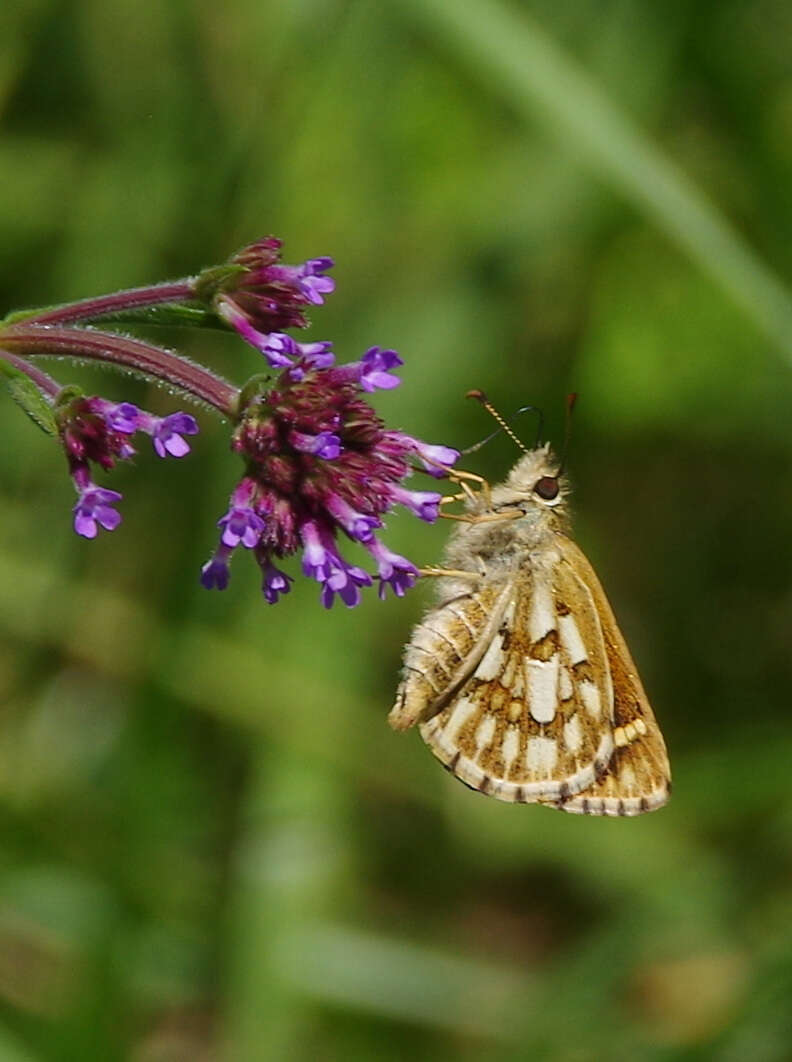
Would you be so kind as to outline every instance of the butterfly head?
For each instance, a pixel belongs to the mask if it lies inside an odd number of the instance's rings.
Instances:
[[[564,507],[565,498],[568,493],[568,483],[565,476],[561,475],[559,462],[547,444],[527,452],[516,464],[499,491],[508,497],[497,498],[501,504],[522,504],[529,503],[543,509],[553,510]]]

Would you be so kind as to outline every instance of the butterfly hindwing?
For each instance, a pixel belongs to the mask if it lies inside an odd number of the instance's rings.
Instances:
[[[463,592],[431,610],[414,629],[405,653],[403,676],[388,721],[395,730],[402,730],[432,717],[451,699],[479,664],[492,642],[508,602],[510,588],[506,580],[482,582],[474,588],[466,588]]]

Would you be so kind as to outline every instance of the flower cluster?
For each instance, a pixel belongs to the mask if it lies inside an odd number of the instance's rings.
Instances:
[[[230,557],[239,546],[252,551],[261,569],[264,598],[271,604],[290,589],[291,579],[273,561],[302,550],[302,573],[320,582],[322,603],[329,609],[337,596],[348,608],[359,604],[361,588],[372,584],[372,575],[343,558],[338,545],[339,534],[364,546],[376,563],[380,598],[390,589],[400,597],[413,584],[419,572],[409,560],[390,550],[376,533],[383,526],[385,513],[400,504],[428,523],[437,519],[441,495],[434,491],[412,491],[403,486],[416,457],[433,476],[446,475],[458,456],[457,450],[425,443],[404,433],[387,429],[363,394],[399,386],[394,371],[403,361],[395,351],[372,347],[356,362],[336,366],[330,342],[300,343],[279,329],[285,319],[300,327],[303,318],[292,311],[308,302],[319,303],[334,286],[324,274],[333,264],[330,258],[314,259],[298,267],[276,265],[272,241],[259,241],[259,260],[250,260],[250,278],[240,277],[233,309],[227,294],[220,294],[218,312],[280,372],[269,390],[256,394],[240,413],[231,446],[245,461],[245,474],[232,494],[228,510],[219,521],[221,532],[218,548],[202,570],[202,583],[208,588],[224,589],[228,585]]]
[[[55,405],[55,419],[66,454],[71,476],[78,494],[78,500],[74,508],[74,526],[77,533],[87,538],[96,538],[99,526],[109,531],[115,529],[122,520],[114,506],[123,498],[119,492],[99,487],[92,481],[90,463],[94,462],[106,471],[113,468],[117,460],[130,460],[136,452],[129,439],[138,431],[151,436],[154,449],[159,457],[183,457],[191,450],[183,436],[198,433],[198,425],[191,415],[179,412],[160,418],[127,402],[117,404],[98,396],[86,397],[69,388],[63,391]]]
[[[381,598],[389,587],[401,597],[418,575],[415,565],[389,549],[376,534],[387,511],[400,504],[430,523],[437,518],[441,495],[433,491],[410,491],[401,483],[414,470],[411,459],[416,456],[433,475],[445,475],[458,455],[454,449],[426,444],[402,432],[389,430],[361,395],[380,375],[388,388],[394,379],[383,367],[393,368],[396,355],[373,348],[357,363],[319,369],[304,360],[281,372],[270,391],[256,396],[241,416],[231,444],[245,461],[245,474],[232,494],[229,509],[220,520],[221,536],[216,552],[203,569],[202,583],[210,589],[228,586],[230,554],[239,546],[252,550],[263,572],[263,595],[271,604],[289,590],[290,579],[272,561],[302,550],[302,572],[322,584],[322,603],[329,608],[337,596],[350,608],[360,601],[360,588],[373,583],[370,574],[342,558],[337,542],[339,533],[364,546],[376,561]]]
[[[288,331],[308,326],[306,312],[333,291],[332,258],[318,257],[295,266],[280,262],[280,241],[268,236],[237,253],[228,262],[193,277],[12,316],[0,324],[0,371],[13,382],[12,393],[34,421],[60,437],[78,498],[73,511],[75,532],[88,539],[118,527],[120,493],[94,483],[93,465],[107,471],[134,456],[133,437],[138,431],[150,436],[157,456],[184,457],[199,426],[190,414],[179,412],[160,418],[128,402],[116,402],[61,385],[35,365],[38,357],[91,359],[154,379],[212,408],[233,423],[232,448],[244,461],[244,471],[219,522],[221,540],[200,575],[204,587],[223,589],[229,584],[231,555],[240,547],[252,552],[261,570],[263,595],[270,604],[289,591],[293,579],[278,567],[280,559],[301,551],[303,573],[321,584],[321,601],[329,609],[337,598],[350,608],[360,602],[361,589],[378,581],[380,597],[404,594],[420,573],[408,559],[392,551],[380,537],[387,512],[400,505],[429,523],[437,518],[442,495],[433,490],[409,490],[404,481],[421,466],[435,477],[447,475],[459,454],[448,447],[426,444],[408,434],[387,428],[366,398],[373,392],[398,387],[401,358],[394,350],[372,347],[357,361],[338,365],[330,341],[298,342]],[[212,316],[234,330],[264,356],[267,372],[253,377],[241,389],[196,362],[139,338],[96,326],[93,322],[107,317],[116,325],[125,318],[164,308],[164,320],[194,322],[197,302],[204,322]],[[339,543],[343,537],[363,547],[375,562],[373,574],[343,557]]]
[[[334,281],[323,274],[335,264],[327,257],[312,259],[298,266],[280,264],[281,241],[274,237],[267,237],[245,248],[230,259],[229,268],[216,287],[213,300],[217,314],[254,346],[259,346],[269,334],[288,328],[304,328],[308,323],[304,310],[310,305],[322,305],[325,296],[334,290]]]

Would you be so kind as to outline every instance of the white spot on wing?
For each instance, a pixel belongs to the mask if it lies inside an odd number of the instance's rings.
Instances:
[[[580,695],[586,710],[595,718],[599,718],[601,710],[599,691],[595,685],[590,681],[584,680],[579,685]]]
[[[514,761],[518,755],[519,751],[519,733],[516,727],[508,727],[504,736],[502,744],[502,751],[506,776],[508,774]]]
[[[540,777],[548,777],[556,765],[557,755],[557,749],[555,740],[543,737],[533,737],[527,742],[526,757],[526,764],[529,772]]]
[[[544,579],[539,577],[535,579],[531,603],[531,610],[529,620],[529,634],[532,642],[539,641],[551,631],[556,629],[557,618],[550,584]]]
[[[561,700],[569,700],[573,695],[573,687],[571,677],[568,668],[562,667],[560,671],[559,682],[559,695]]]
[[[526,681],[528,693],[527,698],[531,714],[538,723],[548,723],[554,718],[557,702],[558,675],[560,663],[559,657],[556,653],[550,660],[546,661],[535,660],[529,657],[525,657],[525,667]]]
[[[565,725],[564,723],[563,731],[564,741],[568,750],[573,756],[577,754],[582,746],[583,738],[583,732],[578,715],[576,712]]]
[[[465,724],[476,710],[476,705],[468,698],[461,698],[454,706],[444,729],[446,734],[453,739],[458,739],[460,731]]]
[[[477,748],[476,756],[491,745],[496,726],[496,721],[494,716],[486,713],[478,726],[474,738]]]
[[[589,658],[574,618],[570,613],[559,618],[560,640],[572,665],[582,662]]]
[[[493,679],[500,673],[503,656],[502,647],[503,643],[503,639],[500,634],[496,634],[493,638],[486,652],[474,673],[474,677],[484,681],[489,681]]]

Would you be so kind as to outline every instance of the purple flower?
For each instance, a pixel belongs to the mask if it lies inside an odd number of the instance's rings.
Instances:
[[[140,414],[138,409],[133,403],[123,403],[116,405],[109,404],[104,414],[106,422],[110,430],[132,435],[137,431]]]
[[[339,566],[334,569],[330,576],[323,584],[321,594],[321,603],[327,609],[332,608],[336,594],[348,608],[356,607],[361,601],[360,588],[371,585],[372,579],[370,575],[361,568],[349,565],[339,557]]]
[[[372,555],[378,563],[378,576],[380,583],[378,592],[380,599],[385,600],[387,588],[389,585],[397,597],[402,597],[408,589],[412,587],[419,575],[418,570],[412,563],[402,556],[391,551],[375,537],[371,542],[366,544]]]
[[[421,461],[426,471],[431,475],[437,478],[446,476],[460,456],[460,451],[445,446],[428,444],[402,432],[389,432],[387,445],[395,447],[396,451],[401,453],[406,452],[415,454]]]
[[[229,560],[232,548],[226,546],[221,543],[209,561],[202,567],[200,580],[204,588],[223,590],[227,588],[230,578]]]
[[[367,392],[372,392],[377,389],[393,389],[400,384],[400,379],[387,370],[403,365],[403,361],[394,350],[382,350],[378,347],[371,347],[363,356],[361,364],[360,387]]]
[[[306,368],[317,369],[327,368],[333,365],[335,359],[332,349],[332,341],[319,341],[311,343],[295,343],[300,357],[305,364]]]
[[[178,459],[190,452],[190,446],[182,436],[198,434],[199,428],[194,418],[189,414],[177,412],[162,418],[150,417],[151,425],[149,430],[155,451],[160,458],[164,458],[169,455]]]
[[[87,469],[92,461],[108,472],[113,468],[117,460],[129,460],[136,452],[126,436],[136,429],[133,425],[138,412],[135,406],[125,403],[120,406],[97,396],[89,397],[73,394],[71,389],[66,389],[55,402],[55,416],[61,438],[72,473],[78,465]]]
[[[112,531],[122,518],[109,504],[121,498],[116,492],[96,488],[91,479],[91,462],[107,471],[111,470],[118,460],[128,460],[136,453],[128,437],[140,430],[152,436],[156,452],[161,456],[170,455],[180,457],[190,450],[182,434],[196,434],[198,426],[193,417],[185,413],[175,413],[161,419],[128,402],[116,403],[98,396],[87,397],[75,392],[76,388],[65,388],[56,399],[54,408],[55,418],[71,474],[80,498],[75,510],[75,531],[84,537],[93,538],[97,533],[97,525]]]
[[[360,587],[371,585],[371,577],[359,567],[349,565],[337,552],[330,532],[317,526],[314,522],[308,521],[302,529],[302,537],[304,546],[303,563],[304,574],[317,580],[322,584],[321,601],[325,608],[332,608],[336,593],[347,607],[355,607],[360,602]]]
[[[295,449],[305,453],[312,454],[327,460],[337,459],[341,451],[341,444],[338,435],[324,430],[315,436],[292,430],[289,434],[289,442]]]
[[[266,601],[270,604],[276,604],[281,596],[289,593],[293,579],[275,566],[267,559],[260,560],[262,575],[262,591]]]
[[[260,350],[260,336],[308,326],[305,310],[309,305],[322,305],[325,296],[334,290],[334,281],[323,274],[333,266],[333,260],[327,257],[313,258],[298,266],[280,264],[281,241],[273,237],[266,237],[243,249],[233,256],[224,270],[210,269],[193,282],[196,297],[211,305],[215,311],[246,339]]]
[[[392,486],[391,491],[391,496],[395,502],[406,507],[422,520],[432,523],[438,519],[441,496],[438,492],[411,491],[399,486]]]
[[[285,333],[279,333],[261,334],[247,325],[248,331],[247,335],[240,327],[239,332],[266,357],[270,365],[275,368],[292,366],[294,356],[297,352],[297,342]]]
[[[78,501],[74,507],[74,529],[79,535],[91,539],[95,538],[98,532],[98,525],[108,531],[112,531],[120,524],[122,517],[112,506],[122,499],[122,495],[115,491],[98,487],[90,482],[80,491]]]
[[[246,548],[254,548],[258,543],[265,526],[265,521],[256,513],[252,509],[243,507],[232,507],[217,523],[223,530],[221,537],[223,544],[233,549],[241,543]]]
[[[333,258],[324,257],[309,260],[301,268],[301,274],[298,281],[300,289],[310,302],[316,305],[321,305],[324,301],[323,295],[332,293],[335,288],[335,281],[331,278],[320,275],[334,266]]]
[[[273,604],[289,589],[290,579],[274,562],[302,551],[302,574],[320,583],[322,604],[329,609],[338,597],[348,608],[359,604],[362,589],[374,582],[370,573],[346,560],[338,546],[342,535],[365,546],[377,562],[381,597],[389,588],[400,597],[416,580],[419,571],[409,560],[392,552],[374,536],[396,503],[430,523],[438,516],[440,495],[433,491],[407,491],[402,482],[416,470],[412,460],[417,456],[436,476],[446,475],[459,454],[450,448],[430,445],[403,433],[387,429],[366,398],[373,390],[394,388],[400,382],[394,371],[403,361],[394,350],[372,347],[356,362],[335,366],[330,342],[297,343],[283,329],[305,326],[301,306],[321,303],[334,284],[325,274],[332,264],[331,258],[312,259],[300,266],[280,265],[278,242],[267,239],[232,259],[239,269],[215,287],[211,300],[217,311],[280,372],[268,388],[244,388],[231,444],[244,463],[244,473],[221,524],[222,571],[226,573],[230,551],[241,546],[253,548],[262,572],[262,593]],[[217,585],[217,553],[208,566],[210,585]]]
[[[330,495],[325,502],[326,509],[351,538],[361,542],[365,542],[370,540],[375,529],[381,526],[382,522],[379,518],[366,515],[353,509],[345,500],[338,495]]]

